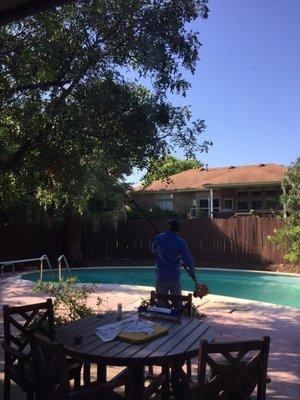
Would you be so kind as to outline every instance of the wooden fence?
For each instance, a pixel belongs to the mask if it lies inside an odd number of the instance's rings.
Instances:
[[[282,262],[283,256],[282,250],[276,249],[266,237],[282,226],[282,221],[276,218],[262,217],[242,217],[227,219],[195,219],[182,221],[181,236],[186,239],[195,260],[211,263],[228,264],[265,264]],[[105,230],[93,234],[87,230],[84,235],[84,245],[83,252],[86,257],[95,259],[99,257],[136,259],[154,259],[151,250],[151,244],[155,233],[152,227],[144,220],[133,220],[119,225],[116,232]],[[167,221],[158,220],[154,222],[160,231],[164,231],[167,226]]]
[[[181,235],[186,239],[195,260],[201,263],[212,263],[221,265],[258,265],[283,262],[283,251],[275,248],[267,238],[276,229],[280,228],[283,224],[280,219],[265,217],[241,217],[228,219],[195,219],[182,221]],[[151,251],[151,244],[155,233],[152,227],[143,219],[121,223],[115,228],[108,225],[102,225],[100,230],[95,231],[90,225],[84,227],[81,243],[83,260],[112,259],[120,260],[124,259],[133,260],[153,260],[154,256]],[[0,226],[0,260],[37,257],[45,253],[54,261],[60,253],[68,255],[66,245],[66,231],[62,229],[47,228],[38,226],[22,226]],[[154,221],[160,231],[164,231],[167,227],[167,220]]]

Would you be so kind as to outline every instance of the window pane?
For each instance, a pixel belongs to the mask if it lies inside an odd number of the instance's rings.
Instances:
[[[238,197],[247,197],[248,194],[247,191],[242,191],[244,192],[238,192]]]
[[[239,201],[238,204],[238,209],[241,210],[248,210],[248,202],[246,201]]]
[[[268,190],[270,191],[266,191],[266,196],[269,197],[277,197],[277,192],[273,190]]]
[[[173,198],[173,194],[171,193],[158,193],[160,194],[156,194],[155,196],[158,200],[165,199],[171,199]]]
[[[173,211],[173,200],[156,200],[156,204],[160,209]]]
[[[219,206],[219,199],[213,199],[213,206],[214,208],[218,208]]]
[[[274,200],[266,200],[266,209],[269,210],[276,210],[278,209],[278,205],[276,201]]]
[[[208,217],[209,215],[208,209],[200,209],[199,212],[199,217]]]
[[[261,200],[254,200],[256,201],[252,201],[252,209],[256,210],[261,209],[262,209],[262,204]]]
[[[233,200],[231,199],[225,199],[224,202],[224,209],[231,209],[229,210],[233,209]]]
[[[261,191],[253,191],[252,194],[253,197],[256,197],[261,196]]]
[[[165,200],[164,208],[165,210],[169,210],[172,211],[173,209],[173,200]]]
[[[198,204],[200,204],[200,208],[208,208],[208,199],[200,199],[200,203]]]

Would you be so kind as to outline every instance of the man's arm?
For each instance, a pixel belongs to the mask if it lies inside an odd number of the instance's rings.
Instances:
[[[185,241],[183,241],[183,245],[179,253],[180,253],[180,257],[183,263],[188,269],[192,277],[196,278],[194,266],[194,262],[191,254],[189,250]]]

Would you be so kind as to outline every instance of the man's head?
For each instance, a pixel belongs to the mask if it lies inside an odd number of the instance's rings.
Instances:
[[[178,232],[180,230],[181,226],[180,222],[176,219],[172,219],[170,220],[169,221],[169,230],[173,232]]]

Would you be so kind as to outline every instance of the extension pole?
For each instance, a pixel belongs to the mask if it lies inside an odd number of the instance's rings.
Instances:
[[[160,233],[158,229],[150,219],[146,215],[137,202],[132,197],[128,192],[125,192],[127,196],[130,200],[135,206],[139,211],[148,223],[150,224],[157,234],[159,234]],[[187,273],[195,283],[197,283],[196,279],[190,274],[190,272],[183,262],[180,260],[181,265],[183,266]]]

